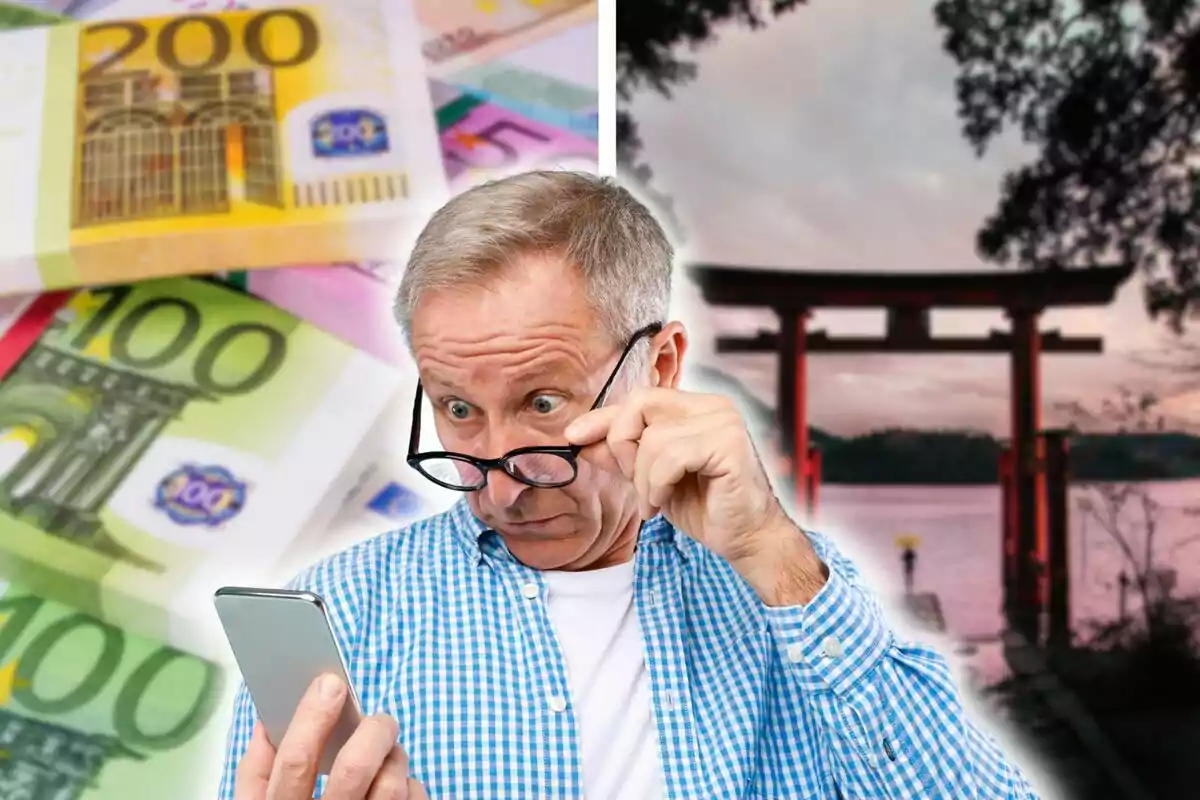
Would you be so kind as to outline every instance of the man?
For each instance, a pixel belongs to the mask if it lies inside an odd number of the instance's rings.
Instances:
[[[367,719],[317,788],[332,800],[396,798],[622,798],[1031,798],[1032,790],[993,742],[966,717],[945,664],[935,652],[897,639],[851,563],[824,537],[798,529],[774,496],[743,421],[729,399],[677,390],[688,339],[680,322],[666,322],[673,254],[663,231],[645,207],[609,180],[574,173],[538,171],[491,183],[456,196],[429,221],[411,256],[395,307],[421,374],[408,459],[427,478],[466,495],[451,511],[363,543],[309,570],[293,583],[325,597]],[[295,800],[312,796],[317,756],[347,688],[317,681],[276,750],[266,740],[244,688],[237,701],[221,797],[227,800]],[[421,392],[428,398],[443,452],[420,441]]]

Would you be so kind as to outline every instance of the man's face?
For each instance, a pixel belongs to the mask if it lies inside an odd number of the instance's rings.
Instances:
[[[621,348],[607,337],[587,304],[581,276],[559,256],[538,254],[521,258],[488,284],[428,292],[422,296],[412,320],[412,340],[423,387],[433,411],[437,432],[444,449],[490,459],[522,446],[567,444],[562,432],[570,421],[587,412],[619,358]],[[637,508],[632,486],[622,475],[606,472],[581,457],[576,480],[563,488],[543,489],[527,486],[500,470],[490,471],[485,488],[467,495],[474,513],[502,536],[514,557],[537,569],[576,569],[607,564],[612,551],[627,539]],[[626,382],[620,377],[609,394],[610,402],[619,402]],[[627,360],[621,373],[643,371],[646,365]]]

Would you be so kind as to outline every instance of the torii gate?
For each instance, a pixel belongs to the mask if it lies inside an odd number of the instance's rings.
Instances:
[[[1011,359],[1011,445],[1001,460],[1004,611],[1009,627],[1021,632],[1028,641],[1040,642],[1040,614],[1048,606],[1050,641],[1069,640],[1065,435],[1041,430],[1040,354],[1045,353],[1101,353],[1104,341],[1098,337],[1071,337],[1038,328],[1039,315],[1048,308],[1108,305],[1134,269],[1128,265],[1066,270],[963,273],[800,272],[697,264],[688,270],[710,306],[771,308],[778,314],[781,330],[750,337],[717,336],[717,353],[779,353],[777,412],[784,452],[791,458],[798,507],[815,514],[820,463],[808,437],[806,357],[815,353],[1009,354]],[[993,331],[984,337],[932,337],[929,322],[932,308],[1004,309],[1011,323],[1011,331]],[[807,321],[814,309],[881,308],[888,313],[884,337],[839,337],[807,329]]]

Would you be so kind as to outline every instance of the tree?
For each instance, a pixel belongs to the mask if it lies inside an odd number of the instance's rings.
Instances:
[[[1162,507],[1144,483],[1082,482],[1083,495],[1077,502],[1077,509],[1101,530],[1120,553],[1131,582],[1142,602],[1143,621],[1147,632],[1154,635],[1158,626],[1172,623],[1170,587],[1161,585],[1165,566],[1175,562],[1187,550],[1200,542],[1200,537],[1193,535],[1182,536],[1165,552],[1160,542]],[[1105,398],[1095,409],[1077,401],[1060,404],[1060,409],[1070,418],[1070,427],[1077,433],[1088,430],[1099,430],[1126,434],[1162,433],[1166,428],[1166,419],[1160,412],[1160,398],[1152,392],[1136,392],[1121,386],[1115,398]],[[1196,508],[1184,509],[1185,517],[1195,518]]]
[[[980,156],[1009,125],[1040,150],[1034,161],[1006,175],[999,206],[977,234],[977,249],[990,261],[1037,269],[1065,268],[1118,259],[1138,266],[1145,279],[1147,309],[1153,317],[1162,315],[1177,332],[1189,316],[1200,315],[1200,159],[1200,15],[1196,0],[938,0],[933,16],[944,34],[944,48],[960,67],[956,83],[963,134]]]
[[[755,29],[765,25],[767,15],[774,17],[804,4],[807,0],[625,0],[616,4],[617,50],[617,90],[619,103],[628,103],[638,89],[649,87],[669,98],[672,88],[694,78],[696,65],[678,58],[678,46],[685,45],[693,49],[711,40],[718,25],[733,21]],[[618,162],[642,182],[649,181],[650,171],[646,165],[636,163],[641,147],[636,124],[626,108],[618,109],[617,126]]]

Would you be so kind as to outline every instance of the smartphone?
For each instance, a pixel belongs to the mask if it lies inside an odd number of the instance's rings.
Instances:
[[[214,604],[229,643],[270,742],[278,748],[300,702],[314,680],[322,674],[331,673],[343,680],[349,688],[348,696],[318,764],[318,774],[328,775],[337,754],[357,728],[363,717],[359,700],[351,683],[322,599],[319,595],[304,591],[239,587],[222,587],[215,593]]]

